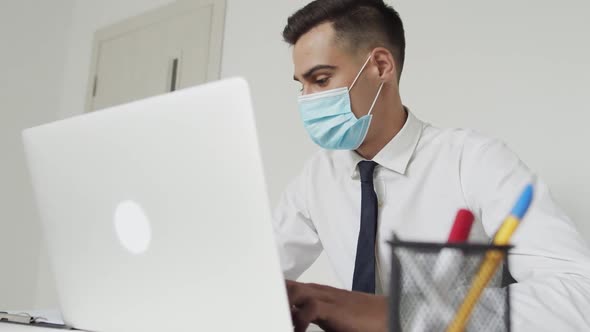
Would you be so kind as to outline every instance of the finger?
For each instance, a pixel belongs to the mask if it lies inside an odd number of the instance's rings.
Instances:
[[[292,316],[295,327],[295,332],[305,332],[311,323],[315,323],[319,325],[327,319],[330,305],[322,301],[315,299],[310,299],[306,302],[302,303],[298,309],[294,312]]]
[[[314,315],[318,307],[317,303],[320,301],[317,297],[318,294],[317,289],[306,284],[288,281],[287,284],[287,288],[291,310],[292,319],[294,326],[296,332],[305,332],[314,318]]]
[[[306,285],[301,283],[294,282],[287,285],[287,291],[290,305],[298,307],[309,301],[317,292],[316,290]]]
[[[315,290],[317,294],[318,298],[325,302],[334,303],[340,297],[348,294],[351,291],[344,290],[339,288],[318,284],[313,283],[309,283],[305,285],[307,285]]]
[[[293,311],[294,305],[294,304],[292,300],[293,296],[293,295],[296,291],[296,288],[298,288],[300,284],[295,281],[289,280],[285,280],[286,284],[286,288],[289,302],[291,308]]]
[[[294,329],[294,332],[302,332],[306,331],[309,326],[310,323],[304,321],[298,317],[298,314],[300,310],[296,308],[293,308],[291,312],[291,316]]]
[[[338,290],[334,288],[329,287],[315,284],[308,284],[291,281],[287,281],[287,291],[289,299],[290,305],[293,306],[293,305],[297,306],[304,302],[309,298],[313,298],[327,302],[331,302],[334,295]]]
[[[297,287],[300,283],[297,282],[292,280],[287,280],[286,278],[285,282],[288,293],[290,289],[294,287]]]

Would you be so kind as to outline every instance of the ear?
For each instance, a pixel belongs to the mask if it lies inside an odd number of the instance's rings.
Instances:
[[[373,50],[373,59],[377,66],[379,73],[379,77],[382,81],[386,83],[397,82],[398,78],[397,69],[393,56],[389,50],[383,47],[378,47]]]

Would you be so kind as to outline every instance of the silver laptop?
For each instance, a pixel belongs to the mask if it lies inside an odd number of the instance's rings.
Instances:
[[[66,323],[79,329],[94,331],[292,331],[286,293],[273,238],[269,206],[248,86],[243,79],[229,79],[92,113],[26,130],[22,134],[53,270],[56,277],[60,306]]]

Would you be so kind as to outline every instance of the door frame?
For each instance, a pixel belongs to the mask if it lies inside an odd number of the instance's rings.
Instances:
[[[93,111],[92,106],[95,93],[99,54],[102,43],[121,35],[151,24],[159,22],[184,13],[208,6],[212,6],[211,32],[209,42],[208,67],[206,81],[218,80],[220,77],[224,27],[225,25],[226,0],[179,0],[170,4],[146,12],[100,29],[95,32],[92,49],[89,74],[87,86],[85,109],[86,113]]]

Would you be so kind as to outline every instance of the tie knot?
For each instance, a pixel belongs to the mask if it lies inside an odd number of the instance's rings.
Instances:
[[[368,183],[372,183],[373,181],[373,175],[375,168],[377,165],[377,163],[373,161],[360,161],[358,165],[360,175],[361,179],[361,182]]]

